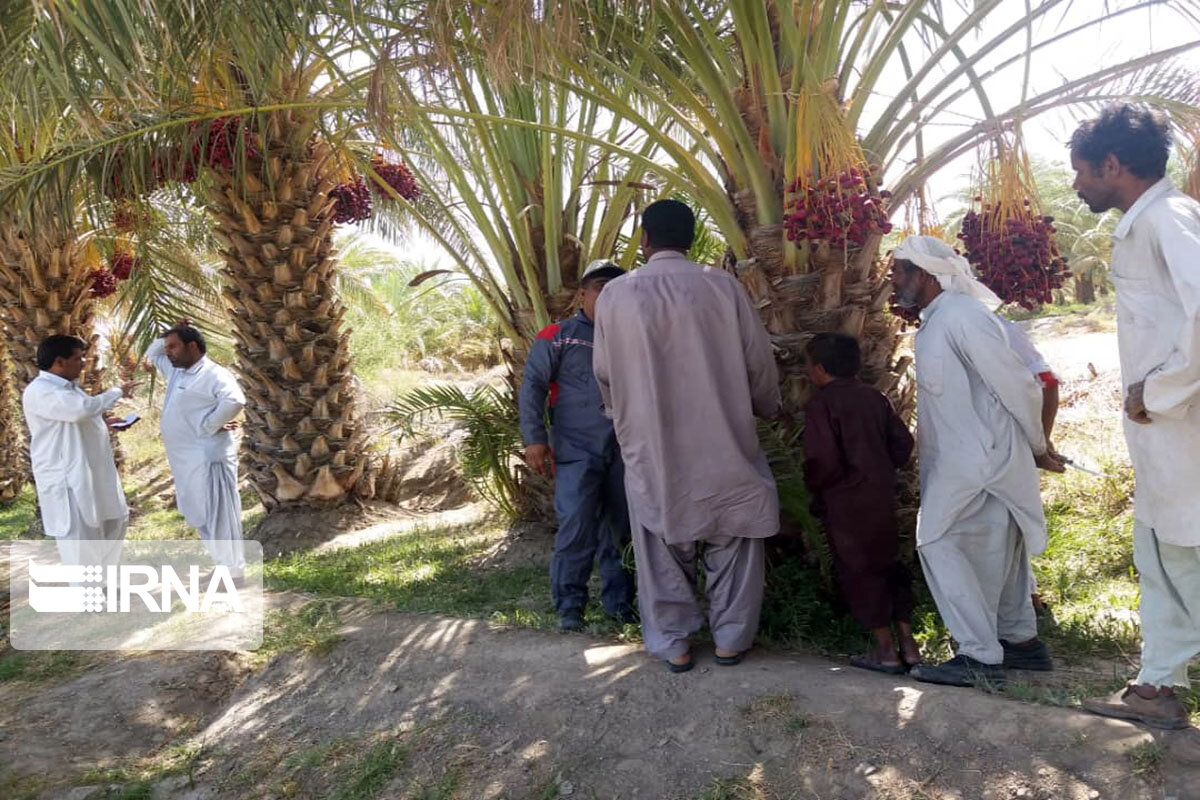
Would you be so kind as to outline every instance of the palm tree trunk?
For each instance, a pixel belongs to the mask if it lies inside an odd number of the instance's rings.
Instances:
[[[13,384],[13,370],[5,342],[0,339],[0,504],[8,503],[18,497],[27,480],[26,454],[24,448],[23,425],[17,420],[18,409]]]
[[[804,374],[805,345],[814,333],[832,330],[856,337],[861,344],[863,357],[862,378],[888,396],[906,419],[915,402],[915,384],[903,379],[910,362],[908,358],[895,359],[901,322],[887,310],[891,289],[886,261],[879,256],[880,234],[869,239],[861,250],[846,252],[822,245],[813,252],[808,271],[802,272],[790,268],[785,264],[783,226],[747,226],[746,230],[752,257],[740,262],[727,253],[724,265],[737,275],[753,299],[776,348],[785,409],[798,413],[812,391]],[[743,219],[753,219],[752,214],[744,214]]]
[[[1075,302],[1083,304],[1089,304],[1095,302],[1095,284],[1091,273],[1086,273],[1075,276],[1074,286]]]
[[[80,256],[80,246],[74,231],[49,224],[32,235],[11,223],[0,223],[0,325],[13,360],[16,388],[19,393],[37,375],[36,350],[42,339],[53,334],[75,335],[91,344],[82,384],[89,389],[98,388],[103,374],[97,363],[97,336],[94,332],[95,303],[91,295],[89,268]]]
[[[215,222],[215,235],[222,244],[228,282],[223,291],[231,311],[238,363],[247,396],[247,433],[243,445],[248,477],[267,509],[296,504],[335,505],[353,497],[393,499],[398,483],[386,459],[382,465],[372,464],[365,423],[357,409],[348,330],[341,322],[346,311],[335,288],[336,254],[332,246],[334,167],[328,148],[300,139],[295,132],[306,128],[287,111],[267,114],[255,153],[248,152],[244,172],[213,172],[214,188],[203,198]]]
[[[73,229],[47,222],[32,235],[9,220],[0,223],[0,334],[5,340],[12,368],[10,383],[16,400],[39,371],[36,362],[37,347],[44,338],[54,334],[75,335],[90,344],[80,384],[93,394],[102,389],[103,369],[99,363],[98,335],[95,331],[95,302],[91,294],[90,267],[81,257],[80,244]],[[124,462],[119,442],[115,434],[112,438],[114,457],[119,467]],[[22,448],[20,458],[25,475],[29,474],[28,453]]]

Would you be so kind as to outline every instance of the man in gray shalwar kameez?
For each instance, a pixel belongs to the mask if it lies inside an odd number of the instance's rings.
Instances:
[[[779,511],[775,484],[757,439],[755,417],[772,418],[781,410],[778,376],[768,336],[745,290],[730,273],[693,263],[684,256],[694,238],[695,218],[689,207],[677,201],[663,199],[644,211],[642,247],[648,259],[642,268],[610,282],[598,301],[593,365],[606,410],[612,416],[624,460],[637,574],[637,588],[646,649],[679,673],[692,667],[688,638],[706,621],[695,591],[698,566],[705,568],[709,623],[719,664],[736,665],[752,644],[758,625],[764,582],[764,539],[779,532]]]

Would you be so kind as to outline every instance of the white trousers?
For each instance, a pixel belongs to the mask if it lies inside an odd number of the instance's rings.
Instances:
[[[68,502],[70,506],[71,525],[68,534],[55,539],[61,563],[65,565],[98,565],[103,567],[118,565],[129,517],[101,521],[98,526],[90,526],[86,524],[72,495],[68,491]]]
[[[958,652],[986,664],[999,665],[1003,660],[1001,641],[1024,642],[1037,636],[1036,616],[1030,599],[1032,574],[1023,535],[1004,503],[990,495],[984,495],[981,503],[958,520],[951,529],[939,539],[918,548],[927,584],[949,632],[959,645]]]
[[[1159,687],[1189,684],[1187,669],[1189,661],[1200,653],[1200,547],[1177,546],[1160,541],[1150,527],[1134,522],[1134,562],[1139,573],[1141,626],[1143,642],[1139,683]]]

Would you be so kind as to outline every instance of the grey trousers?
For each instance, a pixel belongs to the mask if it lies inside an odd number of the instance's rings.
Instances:
[[[1156,686],[1189,685],[1187,670],[1189,661],[1200,652],[1200,547],[1179,546],[1161,542],[1150,527],[1134,522],[1134,562],[1139,574],[1141,627],[1143,640],[1141,655],[1142,666],[1137,682]]]
[[[1037,636],[1036,616],[1031,601],[1031,570],[1023,536],[1004,503],[989,494],[981,505],[963,516],[941,538],[918,548],[927,584],[948,630],[959,645],[959,652],[986,664],[997,665],[1003,662],[1003,650],[999,640],[1021,643]]]
[[[637,567],[637,590],[645,647],[654,656],[665,659],[677,658],[687,652],[689,636],[699,630],[705,622],[705,614],[697,595],[698,565],[705,569],[709,624],[716,647],[739,652],[750,648],[757,631],[763,598],[765,567],[765,548],[763,539],[725,536],[679,544],[668,544],[659,536],[637,525],[633,525],[632,536]]]

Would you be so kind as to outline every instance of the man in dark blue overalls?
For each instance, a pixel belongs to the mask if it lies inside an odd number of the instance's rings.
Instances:
[[[553,601],[563,631],[581,630],[588,596],[587,584],[593,562],[598,560],[602,586],[601,599],[606,614],[625,622],[634,622],[632,577],[622,564],[622,548],[629,539],[629,521],[624,486],[624,468],[611,420],[604,416],[600,392],[593,373],[593,323],[596,301],[607,282],[625,273],[612,262],[603,260],[590,263],[580,281],[581,310],[567,320],[549,325],[538,334],[527,360],[520,395],[520,421],[527,463],[539,475],[552,468],[555,482],[555,506],[559,525],[550,566]],[[550,406],[552,433],[548,437],[544,419],[547,400]]]

